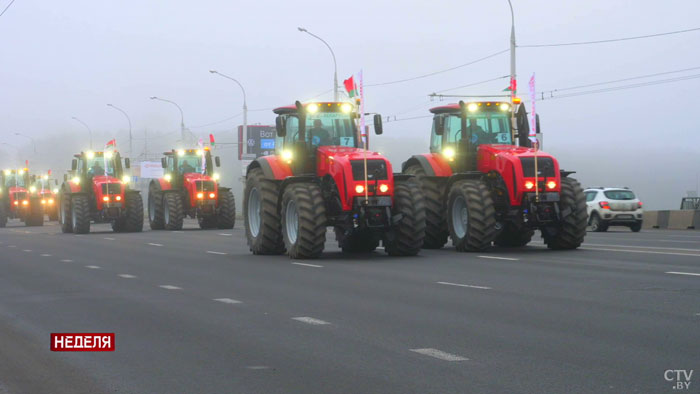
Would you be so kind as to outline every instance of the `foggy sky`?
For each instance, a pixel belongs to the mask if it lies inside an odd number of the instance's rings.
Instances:
[[[52,168],[59,173],[70,167],[70,155],[88,147],[87,129],[70,118],[76,116],[92,127],[96,149],[115,136],[122,152],[128,146],[126,118],[105,104],[112,103],[128,112],[133,122],[135,156],[143,152],[144,134],[148,130],[151,153],[169,149],[178,137],[180,117],[176,107],[147,99],[153,95],[175,101],[183,108],[186,125],[197,135],[215,134],[219,142],[235,142],[235,129],[242,117],[220,122],[241,113],[242,96],[237,84],[207,72],[213,68],[238,79],[246,86],[249,110],[265,109],[307,99],[332,99],[333,62],[323,43],[295,29],[300,25],[328,41],[336,53],[340,81],[363,69],[367,84],[398,80],[454,67],[509,47],[510,17],[507,1],[355,1],[351,2],[170,0],[74,1],[18,0],[0,20],[0,141],[19,146],[19,152],[0,144],[0,166],[12,166],[29,158],[35,168]],[[638,192],[647,209],[677,208],[686,191],[695,189],[700,167],[700,140],[696,110],[700,78],[668,84],[537,102],[547,151],[557,157],[563,169],[574,170],[584,186],[628,186]],[[519,48],[516,56],[520,95],[527,100],[527,79],[536,72],[538,90],[550,90],[700,66],[700,31],[677,35],[597,45],[548,48]],[[518,45],[597,40],[642,35],[698,27],[699,1],[588,1],[514,0]],[[509,59],[506,53],[480,63],[423,79],[367,89],[367,110],[402,119],[428,114],[427,109],[441,103],[428,99],[429,93],[509,74]],[[387,154],[396,169],[409,155],[428,151],[430,118],[385,123],[385,135],[372,137],[373,148]],[[220,144],[227,182],[238,183],[239,164],[234,162],[234,147]],[[498,94],[509,82],[501,80],[449,93]],[[249,112],[249,123],[274,124],[274,113],[268,110]],[[13,135],[17,131],[36,139],[38,154],[34,155],[29,139]],[[658,79],[700,73],[696,70],[654,78]]]

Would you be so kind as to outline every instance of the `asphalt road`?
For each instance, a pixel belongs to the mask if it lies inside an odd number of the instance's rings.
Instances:
[[[55,223],[28,229],[15,223],[0,231],[0,393],[327,393],[454,393],[477,392],[522,393],[680,392],[663,375],[667,369],[695,370],[688,392],[700,392],[700,231],[662,231],[588,233],[585,246],[576,251],[548,251],[538,238],[529,247],[517,250],[495,249],[487,253],[461,254],[450,248],[423,252],[416,258],[391,258],[380,250],[369,255],[342,255],[331,235],[322,259],[296,262],[285,256],[253,256],[248,252],[240,220],[234,230],[200,231],[190,221],[185,231],[113,234],[107,225],[94,225],[90,235],[63,235]],[[116,352],[50,352],[49,334],[53,332],[115,332]]]

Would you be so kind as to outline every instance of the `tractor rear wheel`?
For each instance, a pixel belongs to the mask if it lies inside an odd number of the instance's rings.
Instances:
[[[509,223],[494,240],[494,244],[501,247],[522,247],[528,244],[531,240],[534,233],[532,229],[522,225],[519,226],[511,223]]]
[[[125,211],[124,216],[116,220],[112,224],[112,229],[116,232],[141,232],[143,228],[144,217],[143,212],[143,202],[140,193],[132,191],[130,192],[126,192],[125,197]]]
[[[449,235],[445,214],[446,210],[444,206],[444,191],[438,180],[434,178],[427,177],[423,168],[418,165],[414,165],[406,168],[406,173],[411,174],[416,176],[425,197],[425,209],[426,223],[425,236],[423,244],[423,248],[430,249],[438,249],[443,247],[446,243]]]
[[[281,254],[285,252],[285,247],[282,236],[281,219],[277,207],[279,196],[279,190],[277,185],[274,181],[265,178],[262,169],[256,167],[247,174],[243,206],[244,223],[247,241],[251,251],[255,254],[268,255]]]
[[[73,232],[76,234],[85,234],[90,232],[90,228],[91,222],[89,202],[86,195],[77,194],[71,196],[71,221]]]
[[[325,247],[326,223],[325,205],[320,187],[312,183],[296,183],[287,187],[283,195],[281,216],[282,220],[282,230],[284,242],[288,253],[291,258],[318,258]]]
[[[496,236],[496,221],[494,204],[490,193],[485,183],[480,180],[464,180],[454,183],[449,193],[447,216],[448,226],[453,244],[459,252],[473,251],[481,251],[490,247]]]
[[[71,202],[71,198],[70,194],[65,193],[61,193],[59,196],[58,206],[59,218],[59,222],[63,233],[72,233],[73,231],[72,223]]]
[[[164,221],[164,212],[163,195],[161,191],[159,191],[157,187],[153,185],[149,186],[148,201],[148,205],[149,223],[151,230],[162,230],[165,228]]]
[[[5,228],[7,223],[7,213],[5,205],[1,202],[0,203],[0,228]]]
[[[183,229],[184,211],[182,197],[179,193],[175,192],[164,193],[163,200],[163,209],[164,229],[170,231],[177,231]]]
[[[219,202],[218,200],[219,208],[218,213],[216,219],[216,223],[219,229],[233,229],[235,224],[235,199],[233,193],[229,190],[223,190],[219,192]]]
[[[578,181],[572,178],[562,178],[561,182],[560,205],[560,213],[562,218],[558,228],[550,230],[544,228],[542,232],[545,244],[551,249],[577,249],[582,243],[586,234],[587,219],[586,200],[582,189]]]
[[[371,231],[367,230],[363,230],[354,232],[347,236],[343,236],[341,241],[338,243],[344,253],[369,253],[375,250],[378,246],[379,242]],[[337,231],[342,231],[342,229],[338,229]]]
[[[30,210],[26,218],[25,223],[26,226],[43,226],[44,220],[44,215],[43,208],[38,198],[33,198],[30,202]]]
[[[394,227],[391,235],[385,242],[385,251],[392,256],[415,256],[419,251],[424,242],[426,234],[426,207],[424,195],[418,182],[414,179],[408,179],[406,180],[395,180],[394,197],[394,205],[392,208],[392,217],[402,215],[400,220]]]

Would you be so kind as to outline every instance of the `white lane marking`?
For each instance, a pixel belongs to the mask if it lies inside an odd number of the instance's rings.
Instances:
[[[513,261],[517,261],[520,259],[516,258],[510,258],[506,257],[492,256],[481,255],[476,257],[479,257],[477,258],[493,259],[506,260]]]
[[[32,252],[32,250],[27,249],[23,249],[23,252]]]
[[[67,259],[63,259],[61,260],[59,261],[61,262],[69,263],[67,262],[73,262],[73,260]]]
[[[114,238],[108,237],[104,237],[105,241],[106,240],[114,241],[116,239]]]
[[[148,243],[147,245],[161,247],[164,245],[157,243]]]
[[[234,234],[228,233],[220,233],[217,235],[226,236],[231,236]]]
[[[664,272],[667,274],[681,275],[694,276],[700,276],[700,273],[696,273],[680,272],[675,272],[672,271],[668,272]]]
[[[294,320],[309,324],[316,325],[327,325],[331,323],[321,320],[310,317],[293,317],[292,320]]]
[[[297,265],[309,267],[319,268],[323,268],[323,266],[319,265],[310,264],[306,263],[292,262],[292,264]]]
[[[619,244],[600,244],[584,242],[583,246],[586,247],[591,246],[595,246],[613,248],[619,248],[640,249],[645,250],[643,249],[657,250],[659,251],[663,250],[685,252],[693,252],[700,253],[700,249],[680,248],[659,247],[647,246],[617,245]],[[544,244],[544,242],[540,241],[534,241],[533,244]],[[588,248],[594,250],[606,250],[602,249]],[[648,251],[640,251],[643,252],[650,252]],[[628,251],[627,249],[623,251]],[[660,253],[662,252],[655,252]]]
[[[205,252],[209,254],[221,255],[225,255],[228,253],[223,252],[211,251],[207,251]]]
[[[436,283],[444,285],[472,288],[479,289],[487,290],[491,289],[491,287],[481,286],[472,285],[462,284],[447,282],[436,282]]]
[[[162,285],[158,286],[164,289],[173,290],[181,290],[182,288],[176,286],[170,285]]]
[[[176,231],[171,231],[171,233],[183,233],[183,231],[175,230]]]
[[[89,265],[85,266],[86,268],[93,269],[100,269],[100,267],[98,266],[92,265]]]
[[[409,349],[410,351],[424,355],[432,357],[446,361],[452,361],[450,362],[459,361],[467,361],[470,359],[460,356],[441,351],[437,349],[429,348],[420,348],[418,349]]]
[[[9,245],[6,247],[11,248],[16,248],[16,245]]]
[[[257,365],[259,366],[249,366],[245,367],[248,369],[255,370],[262,370],[269,369],[269,367],[267,366]]]
[[[42,257],[50,257],[53,255],[49,254],[41,254]]]
[[[129,274],[120,274],[117,276],[128,279],[135,278],[136,278],[136,276]]]
[[[685,256],[700,257],[700,253],[696,254],[688,253],[662,252],[658,251],[634,250],[630,249],[617,249],[603,248],[599,248],[579,247],[579,249],[586,250],[602,251],[621,252],[634,253],[651,254],[670,255]]]
[[[238,304],[243,302],[236,300],[228,298],[218,298],[212,300],[216,301],[229,304]]]

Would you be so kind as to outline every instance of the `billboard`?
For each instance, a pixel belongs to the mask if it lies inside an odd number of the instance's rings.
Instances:
[[[241,124],[238,128],[239,156],[238,156],[239,160],[243,160],[244,155],[254,155],[255,158],[268,155],[273,154],[275,150],[276,136],[275,126],[265,125],[247,125],[247,135],[243,136],[243,127]]]
[[[140,163],[140,174],[141,178],[162,178],[164,174],[164,169],[163,171],[162,165],[160,161],[144,161]]]

